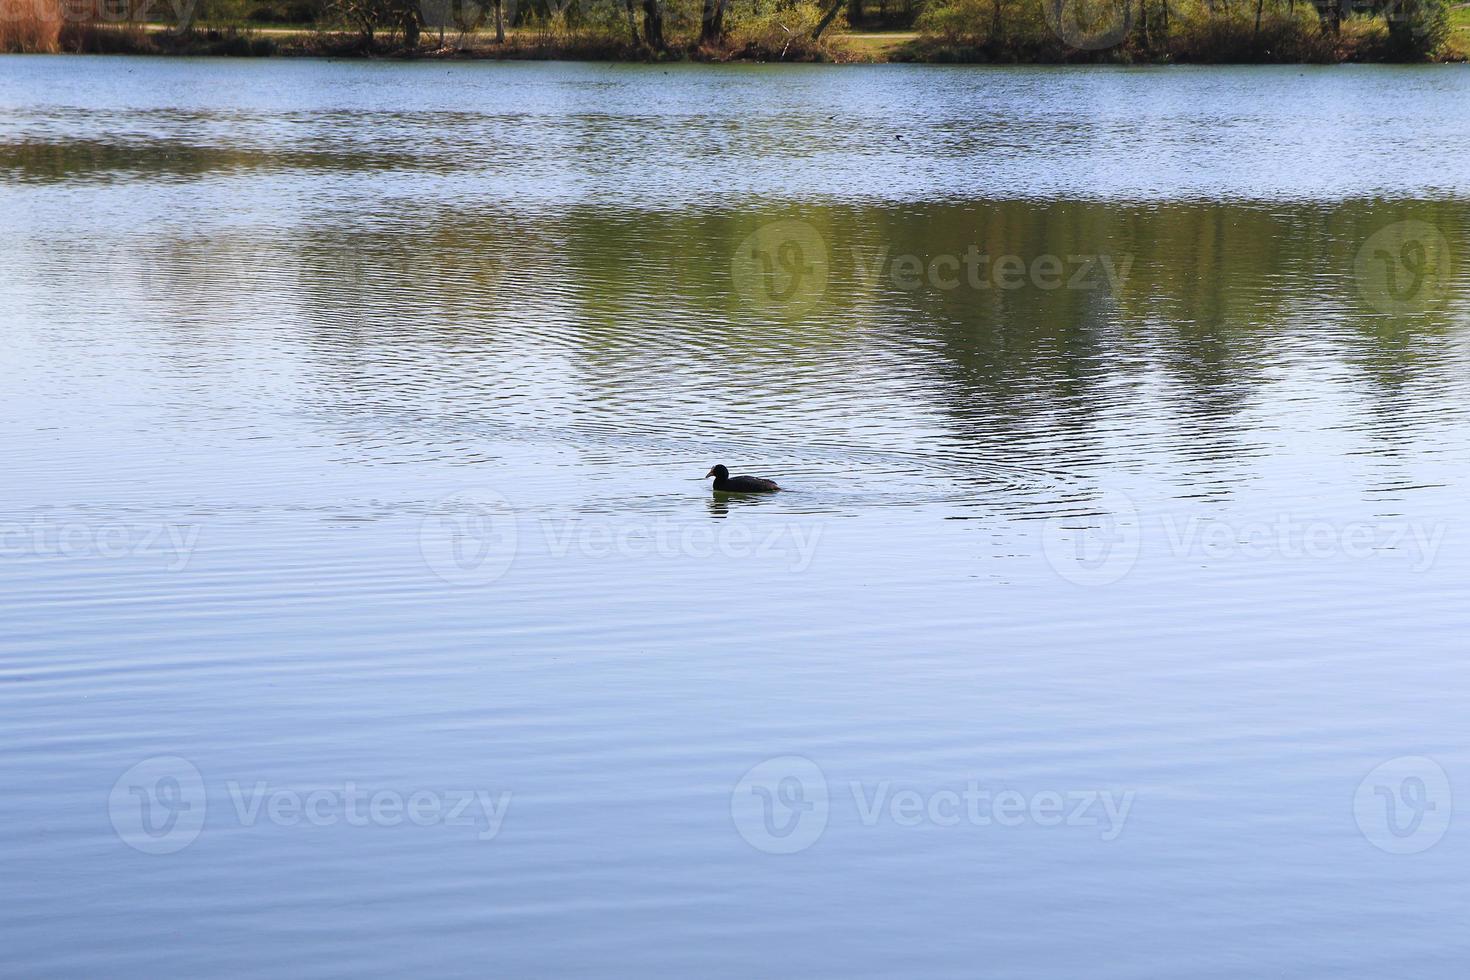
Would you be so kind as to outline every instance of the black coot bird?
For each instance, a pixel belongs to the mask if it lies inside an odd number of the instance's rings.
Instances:
[[[775,492],[781,489],[775,482],[766,479],[743,475],[731,477],[727,468],[723,465],[716,465],[706,474],[704,478],[714,477],[713,489],[717,491],[751,493]]]

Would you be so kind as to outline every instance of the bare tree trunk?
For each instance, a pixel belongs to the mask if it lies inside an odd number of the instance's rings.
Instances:
[[[495,30],[495,43],[499,45],[504,44],[505,38],[504,9],[503,0],[494,0]]]
[[[1257,0],[1255,15],[1255,19],[1253,35],[1259,34],[1264,2],[1264,0]]]
[[[184,4],[182,10],[175,8],[177,20],[171,32],[176,35],[192,33],[196,16],[198,12],[198,3]],[[67,13],[67,7],[65,3],[61,4],[63,16]],[[145,7],[144,12],[149,8]]]
[[[718,43],[723,37],[723,16],[727,0],[703,0],[700,42],[704,44]]]
[[[863,22],[864,17],[863,10],[863,0],[849,0],[848,7],[848,16],[849,24],[855,27]]]
[[[627,21],[630,37],[630,42],[633,48],[637,48],[640,44],[640,39],[637,26],[634,9],[634,0],[624,0]]]
[[[643,0],[644,20],[644,35],[649,46],[655,50],[661,52],[667,49],[663,31],[663,21],[662,0]]]
[[[812,38],[813,42],[819,40],[822,34],[849,0],[834,0],[813,31]]]

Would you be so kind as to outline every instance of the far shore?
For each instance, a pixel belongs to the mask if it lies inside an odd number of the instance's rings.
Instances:
[[[658,49],[606,31],[507,26],[500,40],[488,26],[468,32],[431,26],[420,26],[417,39],[406,38],[396,29],[367,34],[321,25],[241,22],[196,24],[185,30],[160,22],[65,24],[49,50],[58,53],[198,56],[356,58],[396,60],[559,60],[641,62],[747,62],[1042,64],[1296,64],[1463,62],[1470,58],[1470,3],[1449,9],[1448,31],[1431,53],[1406,56],[1393,46],[1384,20],[1356,16],[1330,28],[1301,13],[1223,19],[1202,36],[1168,30],[1124,31],[1119,39],[1064,39],[1045,31],[995,44],[985,38],[915,29],[843,30],[841,20],[819,37],[800,27],[701,44],[696,37],[669,36]]]
[[[878,63],[922,60],[904,50],[921,39],[919,32],[911,30],[840,32],[826,39],[831,47],[827,57],[763,57],[734,50],[708,50],[692,44],[671,43],[667,51],[655,52],[601,36],[551,36],[531,28],[507,29],[504,42],[497,42],[492,31],[459,32],[425,28],[417,46],[409,47],[393,36],[368,41],[353,32],[302,25],[200,24],[183,33],[166,23],[148,23],[90,26],[98,42],[79,52],[64,49],[57,53],[262,57],[270,56],[322,58],[481,60],[603,60],[637,62],[699,61],[722,62],[817,61],[835,63]]]

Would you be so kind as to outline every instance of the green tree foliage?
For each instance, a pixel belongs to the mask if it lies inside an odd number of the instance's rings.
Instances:
[[[756,0],[756,2],[738,4],[732,8],[730,39],[738,48],[754,53],[760,53],[774,60],[810,60],[821,56],[821,40],[814,36],[831,6],[831,0],[821,3],[811,0]]]
[[[1389,44],[1392,55],[1405,60],[1421,60],[1430,56],[1442,46],[1449,36],[1450,26],[1447,0],[1397,0],[1388,5],[1385,14],[1388,24]]]
[[[929,0],[915,23],[922,36],[916,53],[921,60],[967,60],[1058,61],[1091,60],[1271,61],[1422,60],[1438,52],[1449,36],[1448,0],[1380,0],[1375,7],[1360,7],[1349,32],[1337,0],[1005,0]]]
[[[420,28],[423,22],[419,0],[333,0],[333,15],[359,33],[366,41],[371,43],[379,31],[401,31],[405,45],[414,46],[418,43]]]

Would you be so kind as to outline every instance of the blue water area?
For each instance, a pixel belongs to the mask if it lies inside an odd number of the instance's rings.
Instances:
[[[436,974],[526,976],[1370,977],[1463,975],[1470,899],[1470,733],[1466,630],[1470,255],[1470,73],[1459,66],[1163,69],[368,63],[90,58],[0,58],[0,445],[0,876],[0,975],[27,976]],[[786,487],[771,496],[718,496],[699,477],[717,462]]]

